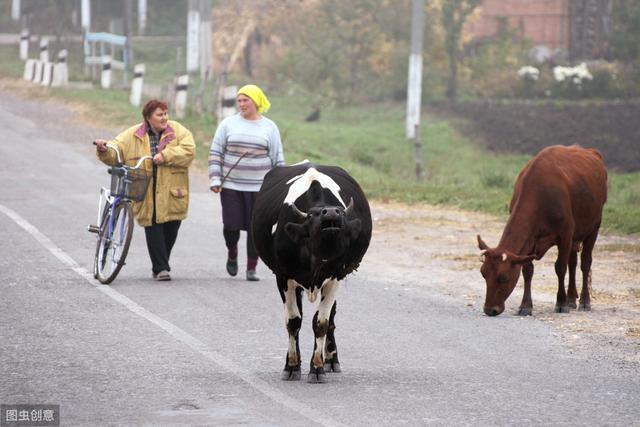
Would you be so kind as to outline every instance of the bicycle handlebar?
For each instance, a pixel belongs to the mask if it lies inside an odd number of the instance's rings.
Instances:
[[[149,156],[142,156],[138,161],[133,169],[139,169],[144,161],[147,160],[153,160],[152,156],[148,155]]]
[[[116,152],[117,160],[118,164],[123,165],[123,162],[118,148],[116,145],[107,143],[105,146],[110,149],[114,150]],[[152,156],[146,155],[148,156],[142,156],[138,161],[134,167],[131,167],[131,169],[139,169],[144,161],[147,160],[153,160]],[[93,145],[97,145],[95,141],[94,140]]]

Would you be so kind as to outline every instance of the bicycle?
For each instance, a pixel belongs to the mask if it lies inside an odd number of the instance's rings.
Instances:
[[[109,168],[108,172],[111,176],[111,184],[110,189],[101,187],[98,205],[98,225],[91,225],[87,227],[88,231],[97,234],[97,241],[94,262],[94,277],[103,284],[109,284],[114,280],[125,263],[133,232],[133,218],[132,201],[141,201],[145,198],[151,177],[149,172],[141,168],[144,161],[151,160],[152,156],[144,156],[140,158],[134,167],[124,165],[118,148],[112,144],[106,144],[107,148],[116,151],[117,164]]]

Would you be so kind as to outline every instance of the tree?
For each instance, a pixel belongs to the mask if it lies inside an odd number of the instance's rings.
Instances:
[[[612,0],[574,0],[569,3],[570,31],[570,37],[569,56],[572,61],[600,58],[606,56],[606,34],[609,29],[609,24],[611,13]]]
[[[225,55],[230,58],[229,65],[230,79],[245,78],[237,74],[250,75],[254,81],[268,82],[272,89],[277,86],[309,97],[311,104],[323,105],[327,103],[388,98],[399,94],[402,98],[406,89],[406,62],[410,4],[410,0],[355,0],[347,2],[339,0],[260,0],[260,8],[255,7],[256,1],[227,0],[216,4],[214,10],[216,26],[214,40],[217,63],[223,63]]]
[[[441,23],[445,33],[445,47],[449,62],[449,72],[446,95],[450,102],[455,102],[457,98],[457,78],[458,64],[461,59],[461,43],[460,43],[463,26],[466,19],[482,1],[480,0],[447,0],[442,3]]]
[[[614,58],[627,63],[637,68],[640,64],[640,45],[637,43],[640,38],[640,3],[635,0],[615,0],[613,5],[612,16],[612,29],[609,41]]]
[[[376,100],[405,100],[407,84],[407,61],[411,12],[411,0],[353,0],[347,2],[340,0],[226,0],[216,2],[213,9],[215,26],[214,39],[215,61],[218,69],[227,64],[230,82],[251,80],[267,84],[269,90],[284,90],[307,98],[312,106]],[[440,28],[439,13],[441,0],[428,0],[425,5],[424,47],[423,54],[428,67],[423,76],[424,96],[436,99],[443,97],[447,62],[443,47],[444,33]]]

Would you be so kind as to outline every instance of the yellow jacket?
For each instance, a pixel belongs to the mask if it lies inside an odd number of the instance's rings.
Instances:
[[[193,159],[195,151],[195,143],[191,132],[186,128],[177,122],[169,120],[167,125],[158,144],[158,152],[162,152],[165,162],[157,167],[156,198],[156,223],[162,223],[175,220],[183,220],[187,217],[189,198],[189,184],[188,169]],[[108,142],[118,146],[125,165],[134,166],[141,157],[150,154],[150,146],[146,122],[132,126]],[[134,202],[133,209],[138,223],[142,226],[152,226],[153,204],[153,180],[149,185],[146,196],[142,202]],[[106,164],[112,166],[116,164],[117,158],[112,149],[102,153],[97,152],[98,159]],[[143,166],[148,172],[152,173],[152,161],[144,161]]]

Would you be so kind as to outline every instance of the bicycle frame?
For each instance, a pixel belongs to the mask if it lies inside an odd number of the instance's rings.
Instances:
[[[98,203],[98,214],[97,223],[100,228],[102,226],[101,222],[103,217],[105,208],[113,210],[123,199],[117,196],[112,196],[110,190],[104,187],[101,187],[99,200]],[[114,224],[114,217],[112,212],[109,216],[109,220],[107,225],[107,232],[110,237],[111,235]]]
[[[126,189],[130,182],[127,178],[129,171],[140,169],[144,161],[153,159],[149,156],[144,156],[140,158],[134,167],[124,165],[118,147],[112,144],[107,144],[106,147],[116,152],[117,164],[110,170],[113,175],[112,179],[117,179],[116,188],[120,188],[120,183],[123,183],[124,189],[123,195],[113,195],[110,189],[101,186],[98,204],[98,209],[97,226],[88,226],[88,230],[96,233],[98,242],[103,238],[108,244],[113,246],[115,250],[111,252],[112,262],[118,262],[119,256],[118,249],[124,247],[125,257],[131,234],[124,231],[126,230],[125,223],[128,219],[128,214],[123,215],[118,218],[121,222],[120,227],[120,236],[113,236],[114,229],[117,229],[116,209],[122,204],[127,204],[131,203],[130,199],[126,196]],[[127,211],[130,212],[130,208],[126,207]],[[124,169],[124,171],[118,169]]]
[[[99,200],[98,203],[98,212],[97,223],[98,227],[101,227],[101,221],[104,214],[103,207],[108,206],[111,210],[123,199],[122,197],[112,196],[110,190],[104,187],[101,187]],[[111,144],[107,144],[106,147],[114,151],[115,151],[118,165],[123,165],[122,157],[116,145]],[[151,160],[152,156],[142,156],[132,169],[139,169],[145,160]],[[108,229],[108,234],[110,237],[113,229],[113,215],[109,215],[109,221],[107,225]]]
[[[114,210],[118,205],[121,202],[129,203],[129,200],[119,196],[114,196],[111,194],[111,190],[105,187],[100,187],[100,196],[98,200],[98,218],[96,223],[99,228],[103,227],[107,227],[106,232],[109,239],[111,241],[113,230],[115,225],[114,220]],[[117,162],[117,166],[123,166],[122,158],[120,155],[120,151],[114,144],[107,144],[107,148],[108,148],[116,152]],[[152,156],[143,156],[138,161],[134,167],[129,169],[139,169],[145,160],[152,160]],[[102,220],[105,214],[105,209],[110,209],[111,211],[108,216],[108,220],[107,224],[102,225]],[[100,228],[97,237],[99,239],[101,230]],[[115,243],[122,245],[122,241]],[[124,226],[124,217],[122,220]],[[119,239],[123,239],[121,235]],[[120,179],[125,179],[121,177]]]

